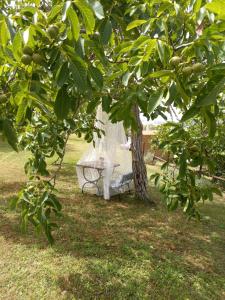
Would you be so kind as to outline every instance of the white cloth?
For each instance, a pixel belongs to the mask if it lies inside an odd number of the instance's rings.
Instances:
[[[130,142],[127,140],[122,122],[112,123],[109,119],[108,115],[102,111],[102,107],[100,105],[97,110],[96,121],[96,127],[104,131],[100,139],[95,132],[94,137],[94,142],[84,154],[79,161],[78,164],[92,162],[96,163],[96,167],[99,163],[104,164],[104,169],[102,172],[102,179],[97,182],[98,185],[102,191],[104,199],[110,199],[110,183],[112,180],[116,180],[115,176],[119,178],[124,174],[132,172],[132,162],[130,148]],[[86,179],[87,178],[93,181],[98,179],[99,173],[96,169],[92,168],[85,168]],[[81,167],[77,166],[76,168],[77,172],[78,180],[80,188],[82,188],[86,180],[83,175],[83,171]],[[98,190],[95,185],[87,184],[85,187],[85,191],[92,193],[98,193]]]

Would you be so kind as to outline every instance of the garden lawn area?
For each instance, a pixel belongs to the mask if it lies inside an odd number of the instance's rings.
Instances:
[[[45,237],[36,234],[30,225],[28,233],[21,233],[19,225],[19,214],[9,209],[8,202],[18,191],[23,184],[26,178],[23,171],[23,165],[28,154],[13,152],[6,143],[0,142],[0,276],[0,299],[125,299],[219,299],[225,299],[225,199],[218,198],[213,202],[202,205],[203,221],[199,222],[194,220],[188,221],[180,211],[173,213],[168,212],[160,198],[160,194],[151,186],[150,193],[157,203],[156,208],[152,208],[143,203],[138,202],[132,195],[123,195],[120,199],[116,197],[108,202],[96,196],[82,195],[78,187],[75,172],[75,163],[85,150],[87,146],[82,140],[72,137],[69,142],[64,163],[57,184],[59,197],[63,205],[63,213],[61,218],[57,220],[60,228],[54,232],[56,243],[51,248],[46,241]],[[147,171],[151,172],[151,166]]]

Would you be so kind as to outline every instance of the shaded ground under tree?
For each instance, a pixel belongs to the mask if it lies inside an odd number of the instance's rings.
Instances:
[[[3,156],[0,149],[1,172],[0,180],[0,299],[28,299],[32,298],[51,299],[70,299],[74,297],[81,299],[150,299],[223,299],[225,295],[225,260],[224,256],[225,242],[225,222],[224,218],[225,210],[224,200],[218,198],[215,202],[205,205],[202,210],[205,216],[201,224],[196,221],[187,221],[180,212],[169,213],[161,202],[159,193],[151,187],[151,194],[157,203],[157,208],[152,208],[134,199],[132,195],[124,195],[121,199],[115,198],[109,203],[97,197],[88,195],[82,195],[76,184],[74,163],[79,157],[85,146],[82,141],[72,138],[68,146],[66,158],[60,176],[58,183],[59,194],[64,206],[59,230],[55,233],[56,243],[51,249],[43,236],[36,236],[31,227],[28,233],[21,233],[18,226],[19,218],[15,212],[10,211],[7,205],[8,200],[15,194],[23,183],[22,154],[18,156],[5,146],[4,150],[11,158],[11,164],[2,160]]]

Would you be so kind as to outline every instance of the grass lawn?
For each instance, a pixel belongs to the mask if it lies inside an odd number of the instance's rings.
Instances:
[[[6,144],[0,143],[0,299],[167,299],[219,299],[225,299],[225,200],[217,198],[213,203],[205,204],[202,211],[205,216],[203,222],[189,221],[179,212],[169,213],[161,202],[159,193],[151,186],[151,193],[158,204],[154,209],[136,201],[132,196],[124,195],[121,199],[115,198],[108,202],[95,196],[82,195],[77,185],[74,165],[76,161],[82,154],[86,146],[82,141],[73,137],[69,143],[65,160],[57,185],[60,198],[63,204],[63,216],[59,219],[60,229],[55,232],[56,243],[53,247],[49,246],[43,236],[37,236],[31,227],[27,234],[21,232],[19,226],[19,217],[17,213],[10,211],[7,205],[8,201],[19,189],[25,180],[23,165],[27,154],[22,153],[16,154]]]

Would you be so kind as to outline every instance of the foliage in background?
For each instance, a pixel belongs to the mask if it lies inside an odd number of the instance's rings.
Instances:
[[[182,123],[175,123],[169,122],[159,127],[154,143],[156,149],[161,149],[167,153],[168,157],[168,161],[163,164],[161,168],[162,172],[151,175],[151,177],[164,195],[167,205],[170,210],[176,209],[180,203],[183,208],[184,212],[191,216],[200,216],[197,207],[200,200],[204,201],[208,199],[211,201],[213,198],[213,193],[221,194],[217,186],[210,181],[206,176],[210,177],[214,175],[223,175],[225,172],[224,158],[225,138],[225,129],[223,119],[218,117],[217,132],[214,138],[209,138],[207,128],[199,119],[195,119]]]
[[[215,136],[211,138],[208,136],[208,132],[207,127],[199,118],[194,118],[188,121],[182,123],[182,127],[185,129],[188,134],[188,139],[189,140],[185,141],[187,150],[191,153],[193,162],[191,167],[198,167],[207,175],[225,176],[225,134],[224,111],[224,100],[219,103],[220,109],[217,116],[217,130]],[[178,154],[174,151],[166,152],[170,150],[171,139],[177,138],[171,134],[175,132],[174,127],[176,127],[176,123],[169,122],[159,126],[158,125],[156,137],[153,140],[152,146],[154,150],[159,148],[165,152],[169,155],[171,161],[173,161],[173,156]],[[181,139],[182,141],[182,134]]]

